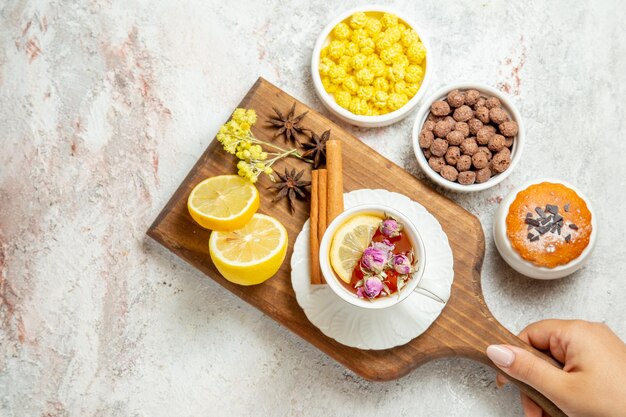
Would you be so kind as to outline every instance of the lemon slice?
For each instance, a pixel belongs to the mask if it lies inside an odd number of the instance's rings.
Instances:
[[[348,220],[337,229],[332,239],[330,251],[330,262],[333,269],[340,278],[347,283],[350,283],[353,271],[360,259],[364,251],[370,243],[376,231],[382,220],[381,218],[373,215],[358,215]]]
[[[246,180],[236,175],[223,175],[209,178],[197,184],[190,194],[188,200],[188,209],[192,218],[203,227],[212,230],[232,230],[242,227],[248,222],[259,207],[259,193],[255,186]]]
[[[218,270],[227,280],[240,285],[254,285],[263,282],[271,277],[278,271],[284,260],[288,244],[288,235],[286,230],[280,222],[274,218],[263,214],[255,213],[246,225],[234,231],[212,231],[209,241],[210,256]]]

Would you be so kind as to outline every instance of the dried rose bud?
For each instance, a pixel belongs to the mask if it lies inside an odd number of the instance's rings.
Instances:
[[[362,269],[369,271],[376,274],[382,272],[389,259],[389,252],[382,249],[369,246],[371,247],[366,248],[362,256],[360,264]]]
[[[402,254],[398,254],[394,256],[393,262],[394,270],[400,274],[405,275],[411,273],[412,266],[410,259],[406,255]]]
[[[381,292],[384,288],[381,279],[377,277],[371,277],[366,279],[362,287],[358,287],[357,294],[360,298],[366,297],[371,299],[377,297]]]
[[[392,238],[399,236],[403,226],[394,219],[389,218],[380,223],[379,230],[385,237]]]

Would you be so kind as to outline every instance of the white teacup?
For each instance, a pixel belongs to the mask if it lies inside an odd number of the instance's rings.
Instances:
[[[346,210],[338,216],[329,224],[320,244],[319,259],[322,274],[330,288],[343,300],[353,305],[367,309],[381,309],[391,307],[401,302],[417,289],[425,269],[425,249],[422,238],[414,225],[406,216],[392,208],[382,205],[359,205]],[[370,214],[382,216],[390,215],[403,225],[403,233],[406,233],[412,244],[417,262],[417,270],[413,273],[411,278],[401,290],[389,296],[379,298],[372,300],[360,298],[350,291],[343,285],[331,266],[329,254],[332,239],[337,229],[349,219],[360,214]]]

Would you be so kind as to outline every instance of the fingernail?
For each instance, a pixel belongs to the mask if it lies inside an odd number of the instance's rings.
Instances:
[[[506,347],[501,345],[489,345],[486,351],[487,355],[496,365],[507,368],[512,365],[515,359],[515,355],[513,351]]]

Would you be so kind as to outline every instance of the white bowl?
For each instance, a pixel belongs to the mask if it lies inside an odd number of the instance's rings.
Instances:
[[[430,45],[426,36],[413,22],[402,14],[386,6],[374,5],[365,5],[343,12],[331,21],[323,30],[317,40],[313,52],[311,62],[311,68],[313,83],[317,94],[326,108],[340,119],[356,126],[369,127],[380,127],[392,124],[404,118],[416,107],[428,88],[432,71],[432,55]],[[330,42],[329,36],[332,30],[336,25],[357,12],[376,13],[392,13],[417,32],[426,49],[426,66],[422,83],[416,94],[403,106],[399,109],[383,115],[371,116],[357,115],[338,105],[333,96],[326,92],[319,74],[319,65],[321,49]]]
[[[521,116],[517,108],[509,96],[494,88],[480,83],[458,83],[443,87],[427,98],[421,105],[413,127],[412,138],[413,148],[418,164],[424,173],[433,181],[439,185],[448,189],[459,192],[466,192],[481,191],[492,187],[501,182],[509,176],[520,160],[524,145],[525,137],[525,132]],[[441,100],[447,96],[447,94],[456,89],[463,90],[474,89],[487,96],[496,96],[501,102],[503,107],[514,121],[519,125],[518,133],[515,137],[511,151],[511,163],[508,169],[503,172],[492,177],[486,182],[478,184],[465,185],[447,180],[440,175],[431,168],[419,145],[419,135],[424,123],[426,120],[433,102]]]
[[[503,259],[514,269],[518,272],[526,276],[537,279],[546,280],[558,279],[564,277],[573,273],[585,265],[592,253],[597,239],[597,225],[596,214],[589,201],[580,190],[568,183],[560,180],[552,179],[542,179],[529,182],[511,191],[501,202],[496,212],[494,220],[493,233],[496,246]],[[591,214],[591,222],[592,230],[588,246],[584,249],[580,256],[566,264],[552,268],[542,267],[536,265],[522,258],[512,246],[507,236],[506,229],[506,218],[510,207],[519,192],[535,184],[544,183],[542,182],[559,183],[575,191],[585,202]]]
[[[343,300],[353,305],[367,309],[379,309],[391,307],[401,302],[416,290],[424,272],[426,263],[424,243],[418,231],[409,218],[392,208],[382,205],[372,204],[370,205],[358,205],[346,210],[334,219],[328,226],[320,244],[319,259],[321,271],[329,287]],[[330,263],[329,255],[332,239],[337,229],[350,218],[359,214],[369,214],[384,215],[385,213],[393,217],[403,224],[404,229],[413,245],[415,256],[418,260],[417,271],[413,274],[411,279],[405,287],[401,289],[399,295],[395,293],[391,296],[379,298],[372,301],[359,298],[341,284]]]

